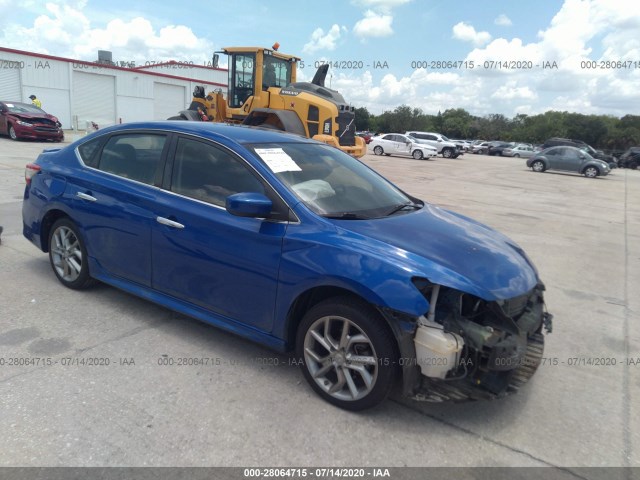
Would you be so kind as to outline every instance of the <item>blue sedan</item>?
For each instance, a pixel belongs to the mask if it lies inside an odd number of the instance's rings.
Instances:
[[[67,288],[84,289],[100,281],[283,352],[294,351],[307,381],[320,396],[338,407],[357,411],[379,404],[398,383],[404,396],[420,400],[437,401],[496,398],[515,391],[533,375],[542,358],[545,330],[551,330],[551,315],[546,312],[543,297],[544,287],[532,262],[514,242],[478,222],[412,197],[360,162],[332,147],[305,138],[261,129],[195,122],[156,122],[119,125],[102,130],[61,149],[45,150],[34,163],[26,165],[23,210],[24,236],[48,255],[57,279]]]

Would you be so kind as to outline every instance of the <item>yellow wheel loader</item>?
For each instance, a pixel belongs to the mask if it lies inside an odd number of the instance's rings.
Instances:
[[[221,90],[206,94],[202,86],[195,87],[192,101],[188,109],[169,119],[236,123],[280,130],[309,137],[334,146],[356,157],[362,157],[366,152],[366,145],[363,139],[355,135],[355,109],[346,102],[340,93],[324,86],[328,65],[320,66],[311,82],[296,82],[296,69],[300,58],[278,52],[276,43],[272,49],[257,47],[225,47],[222,52],[228,55],[229,81],[226,101]]]

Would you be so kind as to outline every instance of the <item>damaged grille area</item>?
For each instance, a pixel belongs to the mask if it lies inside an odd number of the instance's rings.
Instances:
[[[514,392],[531,378],[540,364],[544,347],[543,327],[550,331],[552,316],[545,312],[542,292],[544,287],[540,285],[525,294],[511,299],[492,302],[485,301],[476,297],[453,289],[428,286],[421,289],[427,299],[433,298],[434,287],[441,291],[435,295],[437,305],[434,312],[419,325],[424,328],[440,328],[444,339],[448,335],[461,339],[465,344],[454,362],[450,362],[448,370],[437,379],[418,362],[423,373],[419,387],[415,393],[414,399],[434,402],[457,401],[498,398]],[[422,356],[430,347],[417,344]]]

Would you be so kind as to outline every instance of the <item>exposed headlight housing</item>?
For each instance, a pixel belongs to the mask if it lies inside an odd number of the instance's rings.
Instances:
[[[29,127],[33,127],[33,124],[19,120],[18,119],[17,123],[22,126]]]

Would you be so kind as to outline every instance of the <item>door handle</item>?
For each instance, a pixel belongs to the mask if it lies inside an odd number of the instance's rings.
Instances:
[[[157,222],[164,225],[174,228],[181,229],[185,228],[185,226],[184,225],[169,219],[162,217],[156,217]]]
[[[92,202],[98,201],[96,200],[98,199],[92,196],[81,192],[77,192],[76,195],[78,198]]]

